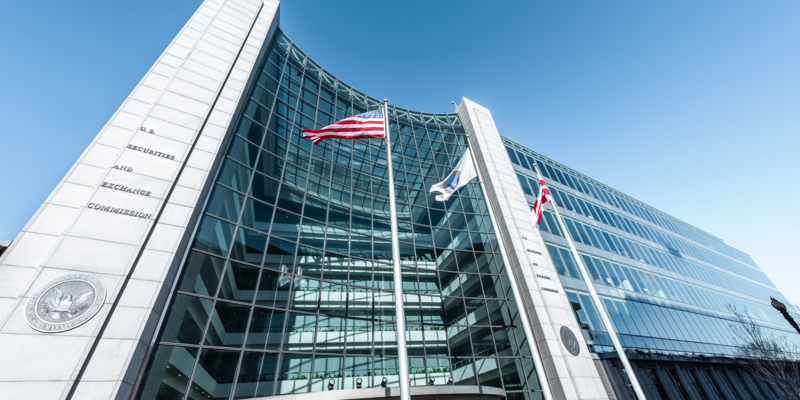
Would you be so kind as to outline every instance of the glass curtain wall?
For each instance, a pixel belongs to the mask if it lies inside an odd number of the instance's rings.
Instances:
[[[763,323],[766,332],[796,342],[800,340],[782,316],[769,305],[770,296],[785,299],[749,256],[725,244],[719,239],[625,196],[604,185],[509,140],[504,140],[511,162],[519,167],[515,172],[529,202],[533,204],[539,191],[539,184],[532,167],[535,162],[546,181],[562,214],[570,236],[578,245],[582,260],[598,292],[624,347],[653,353],[686,355],[735,356],[739,351],[731,326],[735,321],[729,306]],[[599,353],[614,353],[610,338],[585,290],[585,284],[572,255],[562,238],[565,234],[550,211],[545,211],[540,228],[550,256],[565,288],[577,320],[592,351]],[[696,280],[709,283],[702,286]]]
[[[223,160],[170,302],[138,399],[224,399],[323,391],[332,378],[336,389],[354,389],[360,377],[364,387],[378,387],[385,376],[391,386],[398,386],[397,333],[394,308],[388,174],[384,140],[331,140],[315,145],[301,137],[301,128],[319,128],[346,117],[382,107],[382,103],[346,85],[313,61],[279,31],[267,54]],[[538,399],[542,396],[482,192],[476,182],[464,187],[446,203],[436,202],[428,187],[446,177],[466,149],[462,128],[456,114],[428,114],[390,107],[389,116],[393,143],[399,236],[411,385],[425,385],[431,377],[436,384],[483,385],[505,388],[510,399]]]

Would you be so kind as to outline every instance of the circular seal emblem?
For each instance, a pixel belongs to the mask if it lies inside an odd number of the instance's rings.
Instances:
[[[580,345],[576,337],[572,331],[566,326],[562,326],[560,330],[560,334],[562,342],[567,351],[574,356],[578,356],[580,352]]]
[[[91,275],[78,273],[66,275],[50,280],[34,291],[25,306],[24,311],[26,321],[33,329],[47,333],[61,332],[75,328],[85,323],[99,311],[105,300],[106,290],[102,282],[97,278]]]

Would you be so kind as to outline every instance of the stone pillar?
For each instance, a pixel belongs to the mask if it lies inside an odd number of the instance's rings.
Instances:
[[[456,109],[472,142],[477,164],[485,178],[488,197],[496,213],[500,230],[499,235],[506,245],[510,261],[516,273],[525,303],[524,309],[528,312],[554,399],[608,399],[608,395],[603,391],[603,384],[575,319],[567,297],[545,247],[544,242],[531,216],[530,210],[498,130],[488,109],[463,97]],[[575,350],[574,340],[578,342],[578,355],[573,355],[568,349]]]
[[[0,390],[3,398],[22,399],[129,399],[174,276],[175,267],[179,264],[205,194],[206,183],[214,173],[215,160],[230,129],[230,125],[266,41],[274,35],[279,21],[278,0],[205,0],[11,244],[0,259]],[[70,328],[59,332],[34,330],[38,316],[55,324],[37,326],[40,330]],[[31,296],[39,302],[25,310]],[[100,286],[105,288],[104,302],[100,297]]]

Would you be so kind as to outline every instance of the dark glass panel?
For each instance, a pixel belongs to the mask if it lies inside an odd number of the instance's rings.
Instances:
[[[252,199],[248,199],[245,205],[240,224],[244,226],[264,232],[268,232],[272,223],[273,207]]]
[[[262,105],[268,109],[272,107],[275,96],[271,93],[262,87],[258,85],[256,85],[251,96],[255,100]],[[266,68],[271,75],[275,76],[279,73],[276,66],[270,63],[265,63]],[[260,144],[260,141],[254,141],[254,143]]]
[[[283,174],[284,164],[284,160],[273,155],[269,153],[262,151],[261,156],[256,167],[257,171],[262,173],[277,180],[281,179]]]
[[[437,263],[440,270],[457,272],[457,270],[455,254],[452,250],[436,249],[437,257]]]
[[[497,358],[478,358],[475,363],[475,367],[478,372],[478,376],[479,384],[483,386],[490,386],[499,388],[503,388],[501,374]]]
[[[279,185],[278,181],[261,174],[255,174],[249,194],[259,200],[266,202],[270,204],[274,204],[276,200]]]
[[[467,323],[471,325],[479,324],[480,325],[488,325],[489,323],[487,317],[486,306],[486,301],[481,299],[465,299],[466,308],[467,312]]]
[[[474,354],[479,357],[496,356],[496,352],[491,332],[491,328],[485,327],[470,327],[470,331]]]
[[[248,266],[233,262],[229,262],[223,280],[219,293],[217,297],[228,300],[232,300],[251,303],[255,294],[260,270],[259,268]]]
[[[373,259],[379,261],[387,261],[392,259],[391,241],[375,238],[374,241],[374,246]]]
[[[223,256],[227,255],[230,247],[235,226],[212,217],[206,216],[201,222],[194,241],[193,246],[196,249]]]
[[[277,205],[279,207],[292,212],[300,214],[302,210],[304,196],[302,192],[292,189],[290,189],[284,186],[281,191],[279,196]]]
[[[206,212],[210,214],[232,222],[237,222],[241,211],[244,200],[244,196],[238,193],[219,185],[215,185],[214,189],[211,195],[207,206],[206,207]]]
[[[238,304],[217,301],[210,319],[211,321],[204,341],[205,345],[231,347],[241,347],[243,343],[251,307]]]
[[[213,297],[215,295],[225,263],[224,260],[201,253],[192,251],[189,256],[184,267],[183,277],[179,286],[179,290]]]
[[[237,233],[231,251],[230,258],[241,261],[256,264],[260,264],[263,258],[265,248],[267,240],[267,236],[257,232],[248,229],[240,228]]]
[[[284,326],[285,312],[263,308],[256,307],[252,312],[246,346],[248,348],[271,350],[279,351]]]
[[[189,398],[195,399],[197,398],[214,400],[218,400],[228,399],[232,392],[234,376],[239,362],[240,354],[238,351],[221,350],[213,349],[203,349],[199,358],[192,384],[190,388]]]
[[[240,137],[235,136],[228,150],[228,156],[251,168],[255,168],[256,161],[259,151],[258,147],[246,141]]]
[[[286,140],[282,138],[275,133],[268,131],[265,139],[262,145],[263,149],[267,151],[280,157],[285,157],[288,144]],[[279,162],[278,160],[274,160],[272,165],[277,167]],[[267,164],[262,167],[258,168],[264,168],[265,171],[269,171],[271,169],[265,168],[271,164]],[[263,152],[260,158],[264,159],[266,156]]]
[[[462,292],[460,283],[461,279],[460,280],[461,275],[457,273],[439,272],[439,276],[441,280],[442,289],[441,294],[445,296],[454,296],[458,297],[462,296]]]
[[[479,275],[471,274],[461,274],[460,279],[464,297],[476,297],[480,298],[484,296],[483,295],[480,282],[481,278]]]
[[[522,390],[526,389],[520,375],[524,370],[520,359],[503,358],[499,358],[498,361],[500,365],[502,375],[502,379],[506,390]]]
[[[478,272],[477,265],[475,261],[475,257],[474,253],[470,252],[462,251],[457,251],[456,254],[458,264],[460,272],[469,272],[474,273]]]
[[[448,297],[443,300],[445,317],[448,324],[466,325],[467,321],[466,319],[467,315],[464,304],[462,299],[458,298],[452,298]]]
[[[278,88],[278,84],[277,80],[272,78],[269,75],[261,73],[259,76],[258,82],[269,90],[274,93],[277,89]]]
[[[272,229],[270,233],[271,235],[292,241],[296,241],[297,239],[300,227],[300,216],[278,209],[277,208],[272,224]]]
[[[439,248],[451,248],[453,243],[449,230],[445,229],[433,229],[433,237],[435,246]]]
[[[212,304],[211,300],[180,294],[178,294],[170,308],[170,312],[161,334],[160,340],[166,342],[171,342],[193,344],[200,344]]]
[[[226,159],[217,181],[238,191],[243,192],[247,192],[252,171],[238,163],[234,162],[229,159]]]
[[[142,400],[183,400],[197,355],[197,348],[159,345],[153,354],[152,359],[142,391],[138,398]]]
[[[265,128],[262,126],[254,122],[248,118],[242,118],[238,127],[236,133],[241,136],[253,143],[257,145],[261,144],[263,137]],[[268,95],[268,94],[263,88],[257,87],[259,88],[255,90],[261,94]]]
[[[307,196],[306,198],[304,212],[304,217],[311,218],[324,223],[327,219],[328,208],[328,204],[327,202],[312,196]]]
[[[273,237],[269,239],[269,242],[267,248],[267,253],[264,259],[264,266],[271,269],[286,272],[291,272],[293,268],[296,251],[296,244]]]

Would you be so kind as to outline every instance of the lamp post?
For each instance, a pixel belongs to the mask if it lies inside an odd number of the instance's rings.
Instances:
[[[783,303],[772,297],[771,297],[771,305],[780,312],[789,323],[796,330],[800,333],[800,328],[789,313],[788,314],[787,307]]]

